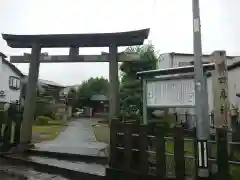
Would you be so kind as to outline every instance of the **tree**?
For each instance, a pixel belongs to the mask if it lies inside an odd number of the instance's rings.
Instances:
[[[77,100],[78,98],[78,93],[76,89],[72,87],[72,88],[69,89],[67,96],[68,99],[73,100]]]
[[[78,94],[76,89],[72,87],[72,88],[69,89],[67,96],[67,104],[72,106],[73,109],[72,110],[74,113],[76,110],[77,107],[78,109]]]
[[[125,50],[127,54],[128,53],[136,53],[140,55],[140,59],[139,61],[129,62],[123,62],[120,66],[120,70],[122,71],[121,75],[120,96],[120,106],[124,116],[131,116],[131,117],[140,115],[140,113],[135,113],[141,111],[141,105],[142,95],[141,97],[142,90],[141,83],[139,79],[137,78],[136,73],[140,71],[142,71],[156,69],[156,63],[160,60],[160,56],[158,54],[154,49],[154,45],[142,45],[144,46],[129,47]]]
[[[89,101],[93,95],[100,94],[104,94],[102,95],[108,96],[109,87],[109,83],[108,80],[103,78],[104,77],[98,78],[99,77],[95,78],[91,78],[86,81],[83,82],[80,86],[77,93],[78,97],[78,101],[81,106],[89,105]]]

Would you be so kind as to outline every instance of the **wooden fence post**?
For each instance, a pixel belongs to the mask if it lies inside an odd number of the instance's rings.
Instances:
[[[174,113],[176,124],[180,124],[179,123],[178,113],[176,112]]]
[[[218,175],[218,180],[226,180],[230,178],[229,170],[228,155],[228,146],[227,133],[227,129],[222,128],[218,128],[216,129],[217,135],[217,157]]]
[[[12,119],[8,118],[9,117],[8,112],[8,110],[5,115],[5,125],[3,137],[3,142],[5,147],[8,148],[10,146],[11,140],[12,123]]]
[[[19,144],[20,140],[20,135],[22,120],[22,112],[19,110],[17,113],[15,122],[15,126],[14,129],[15,127],[14,132],[14,144],[17,146]]]
[[[157,172],[156,174],[159,180],[160,179],[164,179],[164,178],[166,174],[166,165],[165,148],[165,141],[164,136],[165,134],[163,130],[159,127],[157,128],[156,139],[156,168]]]
[[[146,177],[147,176],[149,171],[148,156],[148,151],[147,153],[148,147],[148,141],[147,126],[143,125],[140,126],[139,136],[140,146],[139,151],[140,149],[140,163],[139,168],[140,166],[139,170],[142,174],[142,175]]]
[[[124,167],[126,171],[131,171],[132,159],[132,137],[133,139],[132,134],[132,129],[131,124],[125,124],[124,127]]]
[[[117,159],[117,130],[118,120],[120,119],[116,118],[114,118],[111,120],[110,129],[110,151],[109,166],[112,168],[116,168],[117,166],[117,162],[118,164]]]
[[[180,126],[176,126],[174,129],[174,152],[175,166],[175,170],[176,178],[179,180],[181,180],[185,178],[185,166],[184,149],[184,132],[182,127]]]

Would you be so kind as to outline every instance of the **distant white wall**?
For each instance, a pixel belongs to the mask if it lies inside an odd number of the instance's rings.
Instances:
[[[0,69],[1,69],[0,74],[0,90],[3,90],[5,92],[5,96],[0,96],[0,102],[6,102],[10,103],[11,102],[15,102],[15,101],[20,99],[20,88],[19,90],[11,89],[9,85],[9,77],[11,76],[16,77],[20,79],[21,77],[14,71],[5,63],[4,63],[1,58]]]
[[[173,66],[172,66],[173,68],[176,67],[190,65],[190,62],[194,61],[194,56],[182,56],[174,55],[173,58]],[[208,57],[202,57],[203,62],[210,62],[210,58]]]
[[[157,62],[157,69],[162,69],[171,68],[172,66],[172,57],[170,53],[164,53],[166,54],[161,54],[161,56],[159,57],[161,57],[160,61]]]
[[[192,55],[180,55],[172,53],[165,53],[161,55],[162,59],[162,60],[157,63],[157,69],[174,68],[176,67],[190,65],[190,62],[194,61],[194,56]],[[210,62],[212,61],[211,56],[202,56],[203,63],[204,62]],[[227,58],[227,65],[231,65],[235,61],[231,59],[233,58]]]

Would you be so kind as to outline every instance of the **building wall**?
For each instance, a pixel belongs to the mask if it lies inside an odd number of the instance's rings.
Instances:
[[[173,68],[181,66],[191,65],[190,62],[194,61],[194,56],[180,56],[174,55],[173,58]],[[208,57],[204,57],[206,56],[202,57],[203,62],[211,62],[211,59]]]
[[[11,103],[9,102],[14,102],[20,98],[20,90],[18,90],[10,89],[9,84],[9,77],[12,76],[16,77],[20,79],[20,76],[13,71],[9,66],[2,61],[1,56],[0,59],[0,90],[4,90],[6,95],[1,97],[0,98],[0,102],[6,102]]]
[[[157,69],[163,69],[170,68],[172,65],[172,57],[170,53],[164,53],[166,54],[161,54],[161,60],[157,62]]]
[[[182,66],[190,65],[190,62],[194,61],[194,56],[188,55],[181,55],[169,53],[166,53],[161,55],[162,59],[157,63],[157,67],[158,69],[173,68],[177,67]],[[211,56],[203,56],[202,58],[203,62],[210,62],[212,61]],[[235,61],[231,59],[233,58],[227,58],[227,65],[230,65]]]

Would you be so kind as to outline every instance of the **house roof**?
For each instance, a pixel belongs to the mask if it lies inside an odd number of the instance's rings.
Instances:
[[[0,53],[0,57],[2,57],[3,63],[4,63],[10,67],[15,73],[22,77],[26,77],[23,79],[22,80],[23,84],[25,82],[26,84],[27,80],[27,77],[29,76],[24,75],[17,67],[10,62],[5,59],[7,56],[1,52]],[[66,87],[62,85],[52,81],[47,80],[39,79],[39,85],[42,86],[46,85],[49,86],[64,87]]]
[[[12,47],[13,48],[31,48],[33,43],[37,41],[38,42],[40,43],[42,47],[69,47],[73,46],[78,47],[106,47],[114,43],[119,46],[140,45],[142,45],[144,40],[148,38],[148,36],[150,29],[143,29],[141,30],[124,32],[110,33],[106,33],[84,34],[58,34],[36,35],[20,35],[6,34],[2,34],[3,39],[7,41],[8,46]]]
[[[7,58],[7,56],[1,52],[0,53],[0,57],[5,58]]]
[[[230,70],[240,67],[240,60],[236,62],[231,65],[228,66],[228,70]]]
[[[173,57],[174,55],[181,56],[194,56],[194,54],[188,53],[183,53],[173,52],[168,53],[171,54]],[[213,55],[210,54],[202,54],[203,57],[209,57]],[[235,58],[235,56],[225,56],[230,59]]]
[[[61,87],[63,88],[66,87],[53,81],[46,80],[40,79],[39,78],[39,82],[43,84],[45,84],[51,86]]]
[[[66,87],[62,85],[52,81],[40,79],[38,79],[38,86],[51,86],[63,88]],[[26,74],[22,80],[22,83],[27,83],[28,79],[28,75],[27,77]]]
[[[1,52],[0,51],[0,55],[2,58],[3,63],[7,65],[17,74],[21,77],[25,76],[24,75],[17,67],[5,59],[7,56]]]

